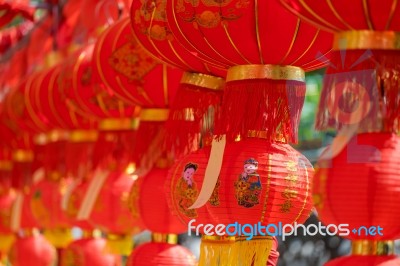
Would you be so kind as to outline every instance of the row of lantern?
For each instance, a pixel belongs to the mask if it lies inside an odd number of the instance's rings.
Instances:
[[[324,66],[330,55],[332,36],[303,22],[282,8],[278,1],[209,1],[194,2],[170,1],[133,2],[131,20],[135,35],[130,34],[129,20],[122,20],[109,28],[99,39],[94,47],[92,71],[84,71],[85,51],[73,63],[53,68],[23,85],[26,110],[7,108],[8,125],[14,122],[24,128],[32,121],[31,129],[41,125],[39,131],[55,129],[108,129],[117,119],[118,129],[138,111],[141,120],[132,145],[134,156],[124,155],[136,162],[139,168],[147,170],[154,164],[168,169],[170,152],[178,156],[198,147],[197,139],[205,148],[183,157],[170,171],[167,191],[173,211],[184,223],[193,218],[209,223],[228,223],[236,221],[244,223],[304,222],[311,209],[311,183],[313,172],[310,163],[287,143],[297,141],[297,129],[305,92],[304,71]],[[388,17],[382,15],[385,7],[363,4],[368,28],[343,17],[348,9],[344,4],[339,7],[317,5],[318,12],[302,1],[283,1],[289,9],[331,28],[337,21],[352,29],[370,29],[368,32],[337,34],[337,40],[345,38],[348,42],[347,50],[351,63],[342,70],[330,69],[327,75],[317,122],[321,129],[327,126],[343,127],[347,138],[339,150],[329,150],[333,167],[327,170],[322,163],[318,170],[316,192],[319,199],[318,211],[325,223],[351,220],[351,226],[379,223],[388,228],[384,236],[375,240],[391,240],[397,238],[396,215],[389,211],[396,207],[396,183],[398,171],[395,164],[398,138],[393,133],[397,131],[399,98],[397,73],[399,66],[397,59],[395,25],[397,6],[392,6]],[[267,238],[255,239],[252,246],[238,238],[230,239],[204,238],[202,245],[201,265],[215,265],[220,261],[250,260],[247,264],[265,265],[273,240]],[[358,144],[373,145],[378,137],[382,145],[362,151],[350,145],[349,136],[360,130],[380,131],[357,136]],[[143,51],[143,47],[164,62],[190,72],[184,74],[176,97],[172,100],[182,74],[177,70],[159,64]],[[166,107],[171,107],[170,118],[166,126],[171,138],[166,149],[160,149],[165,137],[163,131]],[[364,181],[348,184],[356,177],[343,175],[343,169],[361,166],[363,170],[358,172]],[[70,170],[78,170],[80,164],[89,162],[73,156]],[[339,65],[340,53],[335,51],[332,55],[333,66]],[[156,220],[148,209],[142,213],[142,219]],[[160,198],[146,195],[146,201],[157,205]],[[368,213],[354,215],[357,209],[363,210],[368,205]],[[358,112],[352,112],[357,99],[361,104]],[[333,22],[318,16],[331,13]],[[354,204],[348,204],[349,193],[355,196]],[[77,147],[73,155],[83,151],[81,142]],[[379,242],[374,245],[384,245],[386,255],[390,245]],[[13,145],[26,144],[26,139],[22,138]],[[226,77],[226,83],[210,75]],[[372,197],[377,201],[371,208],[369,202]],[[224,86],[223,101],[218,90]],[[109,150],[103,149],[104,153],[98,153],[102,159]],[[389,32],[374,32],[375,27]],[[343,47],[334,45],[334,49],[343,51]],[[91,74],[97,82],[90,83]],[[220,137],[210,140],[213,133]],[[350,153],[357,164],[349,159]],[[106,140],[98,148],[105,147]],[[71,68],[72,77],[67,77]],[[205,193],[207,197],[197,198]],[[88,147],[83,154],[88,154]]]

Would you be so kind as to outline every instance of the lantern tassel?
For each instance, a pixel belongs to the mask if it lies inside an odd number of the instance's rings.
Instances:
[[[252,137],[261,137],[271,141],[284,138],[287,141],[297,143],[298,126],[300,121],[300,114],[303,106],[306,88],[305,82],[289,80],[250,79],[242,80],[230,81],[226,83],[225,92],[223,98],[223,105],[216,130],[218,135],[226,134],[228,142],[234,140],[240,135],[242,139],[248,137],[250,131],[255,132],[256,136]]]
[[[200,250],[201,252],[199,262],[199,266],[215,266],[222,265],[231,266],[238,265],[238,261],[242,265],[266,265],[274,242],[273,237],[254,237],[250,240],[246,240],[246,238],[238,237],[225,237],[203,236]]]

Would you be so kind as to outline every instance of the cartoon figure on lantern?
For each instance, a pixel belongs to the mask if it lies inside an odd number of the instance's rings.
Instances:
[[[176,191],[179,209],[183,214],[190,218],[197,217],[197,211],[194,209],[188,209],[195,201],[197,197],[198,193],[197,189],[196,184],[193,179],[193,174],[198,170],[198,165],[190,162],[185,165],[184,170],[181,177],[178,182],[176,187]]]
[[[236,194],[235,196],[238,202],[238,204],[244,207],[249,208],[259,204],[259,200],[262,186],[261,185],[260,177],[257,172],[258,166],[258,161],[253,158],[248,158],[244,163],[244,171],[240,174],[238,179],[235,183],[235,188]]]

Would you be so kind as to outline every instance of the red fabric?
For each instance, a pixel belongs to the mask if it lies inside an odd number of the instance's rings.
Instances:
[[[134,38],[128,17],[114,24],[100,36],[94,48],[93,61],[96,79],[100,83],[104,84],[102,89],[109,91],[112,90],[119,97],[129,103],[148,108],[166,108],[172,102],[182,75],[181,71],[177,69],[165,66],[156,61],[141,48],[139,47]]]
[[[364,230],[360,236],[351,232],[348,239],[365,239],[378,240],[383,239],[387,240],[396,239],[400,236],[400,229],[397,225],[400,218],[400,214],[393,211],[398,202],[400,178],[400,167],[399,163],[400,157],[400,138],[394,134],[386,133],[366,133],[355,136],[336,157],[329,161],[320,161],[318,169],[315,176],[314,193],[316,207],[320,218],[325,224],[349,224],[349,230],[357,229],[361,227],[379,226],[383,228],[383,236],[378,235],[374,236],[370,235],[366,236]]]
[[[34,19],[34,12],[35,10],[29,6],[29,1],[19,0],[5,1],[7,0],[1,0],[0,3],[0,11],[6,12],[0,17],[0,27],[2,27],[6,25],[13,20],[16,16],[20,15],[26,19],[33,21]]]
[[[178,245],[163,243],[146,243],[137,247],[128,258],[127,266],[160,266],[164,265],[175,266],[192,266],[197,265],[195,257],[189,250],[184,247]]]
[[[62,252],[60,266],[100,266],[122,266],[121,258],[116,255],[113,255],[106,252],[106,240],[101,238],[89,238],[85,239],[81,239],[73,242]]]
[[[289,10],[298,15],[303,19],[321,28],[333,31],[360,30],[366,30],[371,29],[370,26],[373,26],[373,30],[380,31],[388,30],[395,31],[400,31],[400,5],[395,5],[390,1],[371,0],[366,2],[368,6],[364,6],[364,1],[360,1],[353,3],[350,9],[346,0],[337,0],[332,4],[333,8],[329,6],[329,2],[323,2],[316,0],[312,0],[305,2],[298,0],[280,0]],[[371,24],[368,23],[370,20]]]
[[[325,266],[351,266],[355,265],[372,266],[396,266],[400,265],[400,260],[394,256],[359,256],[351,255],[349,256],[340,258],[330,261],[325,264]]]
[[[153,5],[154,2],[148,2],[134,1],[131,10],[131,20],[135,36],[136,36],[137,40],[144,49],[163,62],[187,71],[207,74],[224,77],[226,76],[226,71],[223,66],[219,66],[217,61],[211,59],[209,62],[204,62],[197,58],[193,49],[188,49],[176,40],[170,29],[165,16],[166,8],[166,1],[157,3]]]
[[[43,236],[39,235],[35,236],[17,239],[12,248],[10,252],[9,259],[13,266],[24,266],[28,265],[33,266],[53,266],[56,259],[56,251]]]
[[[187,224],[182,223],[176,216],[173,216],[169,208],[166,196],[164,191],[166,182],[165,181],[168,173],[168,169],[160,169],[154,168],[145,176],[139,178],[139,195],[138,199],[139,213],[146,228],[155,233],[166,233],[179,234],[187,231]]]
[[[277,225],[280,221],[284,224],[302,223],[309,217],[312,207],[311,190],[314,171],[311,164],[304,156],[287,144],[271,143],[262,139],[250,139],[226,145],[219,179],[220,183],[217,194],[219,198],[219,204],[214,206],[210,204],[205,204],[215,223],[227,224],[235,222],[242,224],[256,224],[260,221],[264,225],[273,223]]]
[[[292,65],[301,67],[307,70],[321,68],[324,64],[317,60],[317,53],[327,54],[331,50],[332,36],[298,20],[295,16],[280,6],[279,2],[274,0],[262,1],[242,1],[238,0],[230,1],[224,1],[220,4],[210,2],[200,1],[194,6],[194,2],[182,2],[174,0],[167,1],[166,18],[173,35],[180,42],[204,61],[217,61],[227,68],[234,65],[257,64]],[[256,32],[258,28],[258,39]]]

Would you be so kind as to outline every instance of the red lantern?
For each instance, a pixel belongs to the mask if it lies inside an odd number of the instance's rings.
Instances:
[[[197,52],[197,56],[205,61],[212,58],[229,69],[227,77],[220,117],[216,126],[216,134],[221,135],[226,134],[229,141],[234,141],[239,134],[242,139],[247,138],[250,130],[258,132],[265,131],[264,137],[271,141],[280,136],[288,141],[297,142],[297,130],[305,93],[304,70],[310,70],[323,67],[325,59],[322,55],[316,56],[318,52],[325,55],[329,53],[332,36],[303,23],[279,5],[277,1],[255,1],[225,0],[221,2],[181,2],[175,0],[167,2],[166,14],[170,29],[175,37],[189,49]]]
[[[168,265],[185,266],[198,265],[194,255],[190,251],[184,247],[178,245],[165,243],[145,243],[136,248],[133,252],[128,259],[127,266],[155,266]]]
[[[165,182],[168,172],[168,168],[154,168],[145,176],[139,178],[139,192],[138,201],[139,213],[146,228],[156,233],[167,234],[179,234],[187,231],[187,225],[181,223],[181,221],[175,216],[173,216],[169,209],[167,199],[164,190],[165,186]],[[135,204],[133,201],[131,204]]]
[[[314,1],[281,0],[284,6],[302,19],[313,24],[319,28],[336,33],[333,45],[334,52],[326,73],[316,124],[318,129],[324,129],[332,127],[340,128],[349,124],[359,124],[362,131],[399,130],[398,123],[400,112],[399,81],[396,74],[400,69],[400,56],[398,44],[399,19],[400,7],[388,1],[383,2],[375,0],[369,1],[364,1],[357,3],[349,9],[346,1],[340,0],[334,3]]]
[[[46,241],[44,237],[38,234],[33,234],[35,235],[17,239],[13,246],[9,256],[9,260],[13,266],[24,266],[28,265],[37,266],[49,266],[54,265],[56,258],[56,250]]]
[[[121,260],[118,256],[110,254],[106,252],[106,240],[101,238],[85,238],[73,242],[62,253],[60,266],[88,266],[92,265],[101,266],[118,266],[122,265]]]
[[[137,176],[133,176],[127,173],[129,167],[126,169],[120,166],[116,168],[102,169],[98,170],[90,183],[100,183],[100,177],[105,175],[105,179],[96,198],[89,220],[100,229],[107,234],[108,245],[110,249],[114,254],[129,255],[132,249],[132,235],[140,232],[143,227],[140,217],[133,219],[129,210],[128,199],[129,201],[129,193],[136,180]],[[90,195],[94,193],[91,190],[94,184],[90,184],[86,193]],[[114,165],[118,162],[114,161]]]
[[[355,265],[376,266],[396,266],[400,265],[400,263],[399,259],[395,256],[394,255],[390,256],[375,256],[372,255],[368,256],[348,256],[340,258],[330,261],[324,265],[327,266],[350,266]]]
[[[386,133],[364,133],[353,137],[340,153],[330,160],[321,160],[316,174],[314,190],[314,200],[320,219],[327,224],[349,224],[349,230],[353,230],[347,238],[354,240],[360,239],[371,240],[390,240],[399,238],[400,229],[397,223],[400,214],[394,211],[399,193],[396,188],[400,177],[399,160],[400,138],[394,134]],[[377,226],[383,227],[381,234],[377,232],[372,235],[362,229]]]
[[[9,1],[3,0],[1,1],[0,2],[0,10],[2,14],[0,21],[0,28],[5,26],[12,21],[15,17],[19,15],[25,18],[26,19],[33,21],[34,19],[34,9],[29,6],[29,1],[25,1],[21,0],[17,1]]]

